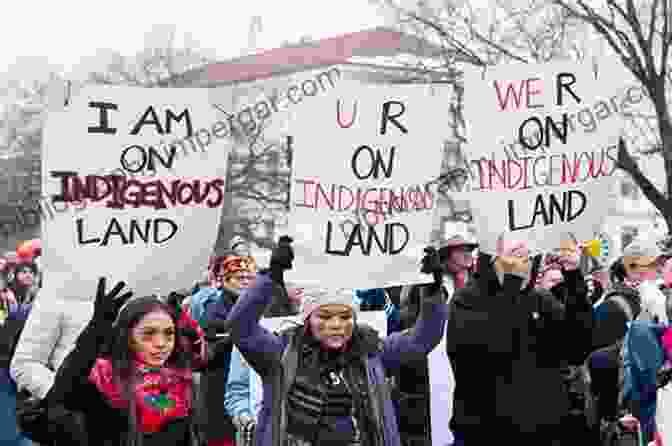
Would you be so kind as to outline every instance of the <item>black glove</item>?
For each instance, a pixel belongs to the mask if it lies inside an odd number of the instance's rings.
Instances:
[[[433,274],[435,285],[441,285],[443,281],[443,273],[439,256],[438,251],[433,247],[429,246],[424,249],[425,254],[421,262],[422,264],[420,272],[426,274]]]
[[[94,310],[92,318],[88,325],[93,331],[96,336],[108,334],[112,327],[122,306],[132,297],[133,293],[130,291],[118,296],[122,289],[126,286],[125,282],[119,282],[109,293],[105,293],[106,283],[106,278],[100,278],[94,303]]]
[[[290,237],[285,235],[280,237],[277,245],[272,252],[270,262],[270,270],[272,279],[278,283],[284,283],[284,271],[292,268],[292,263],[294,259],[294,252],[291,246],[294,240]]]

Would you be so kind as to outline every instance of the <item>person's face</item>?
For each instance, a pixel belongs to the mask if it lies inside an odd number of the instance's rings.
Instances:
[[[152,367],[160,367],[165,363],[172,353],[175,346],[176,330],[172,318],[164,311],[159,310],[148,313],[132,328],[131,339],[131,349],[138,360]]]
[[[657,257],[641,256],[625,256],[623,259],[625,271],[628,276],[638,275],[643,273],[646,274],[655,273],[657,269]]]
[[[334,304],[321,306],[311,314],[309,321],[311,332],[324,348],[330,350],[337,350],[343,348],[352,337],[354,326],[354,316],[352,308],[346,305]]]
[[[34,281],[34,276],[32,271],[28,269],[23,269],[18,271],[17,272],[17,281],[22,285],[26,287],[29,287],[33,285]]]
[[[226,275],[222,274],[221,277],[221,283],[232,289],[243,289],[252,286],[256,273],[256,263],[252,257],[246,256],[237,258],[238,266],[238,271],[233,272]],[[220,271],[224,270],[223,265],[221,266]]]

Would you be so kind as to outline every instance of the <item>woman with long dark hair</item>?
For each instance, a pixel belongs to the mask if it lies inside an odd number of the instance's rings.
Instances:
[[[178,316],[174,308],[155,297],[143,297],[132,299],[130,292],[117,297],[125,285],[122,281],[109,293],[105,294],[105,279],[100,279],[92,318],[77,340],[76,345],[57,373],[55,382],[44,400],[50,418],[65,411],[80,414],[79,421],[61,429],[56,435],[56,444],[120,446],[193,446],[197,443],[192,421],[192,370],[205,364],[205,342],[202,332],[196,323],[183,313]]]

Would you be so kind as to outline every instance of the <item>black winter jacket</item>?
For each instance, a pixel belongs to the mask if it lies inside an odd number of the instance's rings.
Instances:
[[[579,271],[564,272],[565,280],[569,288],[575,290],[564,305],[547,291],[527,288],[521,292],[522,278],[506,274],[501,285],[491,262],[481,260],[478,277],[456,293],[450,304],[446,341],[447,352],[455,375],[454,413],[450,428],[455,432],[477,433],[484,428],[499,432],[505,439],[508,432],[514,435],[558,428],[568,412],[568,395],[564,385],[562,372],[572,354],[585,351],[591,339],[574,339],[570,336],[578,330],[585,331],[590,324],[592,308],[586,298],[585,284]]]

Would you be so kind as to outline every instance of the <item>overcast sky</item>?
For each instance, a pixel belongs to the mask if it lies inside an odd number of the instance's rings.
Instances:
[[[190,0],[186,1],[168,0],[117,0],[106,2],[92,2],[87,0],[31,1],[11,1],[3,3],[3,22],[0,28],[0,39],[3,43],[0,55],[0,73],[6,73],[18,58],[25,64],[25,56],[46,56],[49,63],[65,65],[66,69],[78,64],[83,56],[93,57],[99,49],[115,49],[129,56],[143,47],[145,34],[155,24],[176,24],[178,33],[190,32],[203,49],[216,50],[217,56],[225,58],[238,56],[242,48],[247,46],[248,32],[251,16],[262,16],[263,28],[258,44],[262,48],[274,48],[286,40],[298,40],[303,34],[321,38],[364,29],[382,24],[383,20],[366,0],[315,1],[311,0]]]

